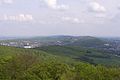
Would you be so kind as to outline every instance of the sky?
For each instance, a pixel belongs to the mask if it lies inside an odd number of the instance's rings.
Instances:
[[[57,35],[68,35],[87,36],[105,36],[110,37],[108,36],[115,37],[120,37],[120,0],[0,0],[0,36],[38,36]]]

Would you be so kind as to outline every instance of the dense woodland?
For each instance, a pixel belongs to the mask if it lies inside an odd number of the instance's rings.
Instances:
[[[106,66],[98,65],[100,64],[96,65],[90,64],[85,62],[77,61],[71,58],[66,56],[62,56],[62,57],[58,55],[51,54],[42,50],[28,49],[23,49],[10,47],[0,46],[0,80],[120,80],[120,70],[119,66],[110,67]]]

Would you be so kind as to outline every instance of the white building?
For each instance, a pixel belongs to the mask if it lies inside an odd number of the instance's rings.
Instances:
[[[24,46],[25,49],[29,49],[33,47],[30,46]]]

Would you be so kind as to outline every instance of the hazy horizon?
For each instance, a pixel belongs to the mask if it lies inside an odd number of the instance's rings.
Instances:
[[[0,35],[0,38],[27,38],[40,37],[48,37],[61,36],[72,36],[76,37],[87,36],[101,38],[120,38],[120,36],[100,36],[88,35],[61,35],[57,34],[59,35],[39,35],[29,36],[31,35],[27,36],[29,35],[24,36],[18,35],[9,35],[11,36],[7,35],[8,36],[4,35]]]
[[[108,37],[120,37],[120,26],[119,28],[120,22],[120,0],[74,0],[28,0],[0,0],[0,36],[23,36],[27,37],[26,36],[30,37],[31,36],[43,36],[60,35],[64,35],[83,36],[89,36]]]

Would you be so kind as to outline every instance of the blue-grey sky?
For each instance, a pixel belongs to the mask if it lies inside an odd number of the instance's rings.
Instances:
[[[35,36],[54,35],[78,35],[87,36],[85,35],[94,36],[120,36],[120,0],[0,0],[0,36]]]

